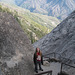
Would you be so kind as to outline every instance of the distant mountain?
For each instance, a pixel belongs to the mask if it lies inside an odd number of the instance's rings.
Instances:
[[[34,12],[46,15],[51,16],[57,17],[58,19],[62,20],[66,18],[74,9],[75,11],[75,0],[42,0],[44,1],[40,0],[0,0],[0,2],[3,2],[8,3],[14,5],[16,5],[29,10],[32,12]]]
[[[9,3],[7,4],[15,5],[15,0],[0,0],[0,2]]]
[[[32,12],[34,12],[44,14],[51,16],[57,17],[59,19],[63,19],[69,15],[67,14],[70,14],[74,9],[75,11],[75,0],[15,0],[16,5],[17,5],[26,9],[28,9]]]

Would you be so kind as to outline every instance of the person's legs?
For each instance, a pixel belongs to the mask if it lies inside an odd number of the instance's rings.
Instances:
[[[38,73],[38,62],[36,62],[35,67],[35,72]]]
[[[39,61],[39,70],[43,71],[43,69],[41,67],[41,61]]]

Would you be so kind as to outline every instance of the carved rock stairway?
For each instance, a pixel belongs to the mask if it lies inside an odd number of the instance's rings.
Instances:
[[[66,62],[64,63],[63,60],[62,61],[57,59],[57,55],[59,55],[60,56],[60,58],[62,58],[66,60],[67,59],[67,62],[71,59],[65,58],[65,57],[61,57],[62,56],[56,53],[50,53],[44,56],[44,58],[46,58],[46,59],[44,59],[44,63],[45,61],[50,61],[53,60],[53,62],[50,62],[50,63],[45,63],[45,65],[42,66],[43,70],[45,70],[42,72],[39,71],[39,73],[34,75],[42,75],[43,73],[44,75],[58,75],[59,72],[63,72],[63,71],[66,72],[65,75],[69,74],[68,75],[75,75],[74,71],[75,71],[75,66],[69,64],[66,64]],[[53,57],[52,58],[50,58],[51,56],[49,57],[49,55],[53,54]],[[68,69],[68,67],[71,69]],[[73,62],[73,60],[71,60]],[[73,67],[73,70],[72,70]],[[46,64],[48,64],[46,65]],[[66,74],[66,73],[68,73]],[[47,57],[48,56],[48,57]],[[56,62],[55,61],[56,61]],[[67,70],[66,69],[67,69]]]
[[[47,75],[49,70],[49,72],[52,71],[52,74],[48,74],[51,75],[56,75],[60,72],[61,64],[57,62],[58,63],[53,62],[51,64],[50,62],[48,66],[44,65],[46,66],[42,66],[42,67],[44,71],[41,72],[40,70],[38,74],[35,73],[35,75],[41,75],[42,72],[48,72],[43,74],[46,75]]]

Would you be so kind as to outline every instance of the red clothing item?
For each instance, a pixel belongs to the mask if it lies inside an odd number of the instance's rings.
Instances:
[[[39,52],[37,52],[37,61],[41,61],[41,56]]]

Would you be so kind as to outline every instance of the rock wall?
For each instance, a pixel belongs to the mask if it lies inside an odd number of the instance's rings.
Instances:
[[[29,40],[25,34],[16,20],[12,15],[6,13],[0,12],[0,75],[34,75],[33,72],[33,64],[32,59],[33,49],[32,45],[31,45]]]
[[[75,61],[75,11],[72,13],[63,21],[54,29],[53,30],[53,31],[42,38],[38,41],[33,44],[34,48],[38,47],[42,50],[43,54],[54,52],[61,54],[61,56],[68,58]]]

